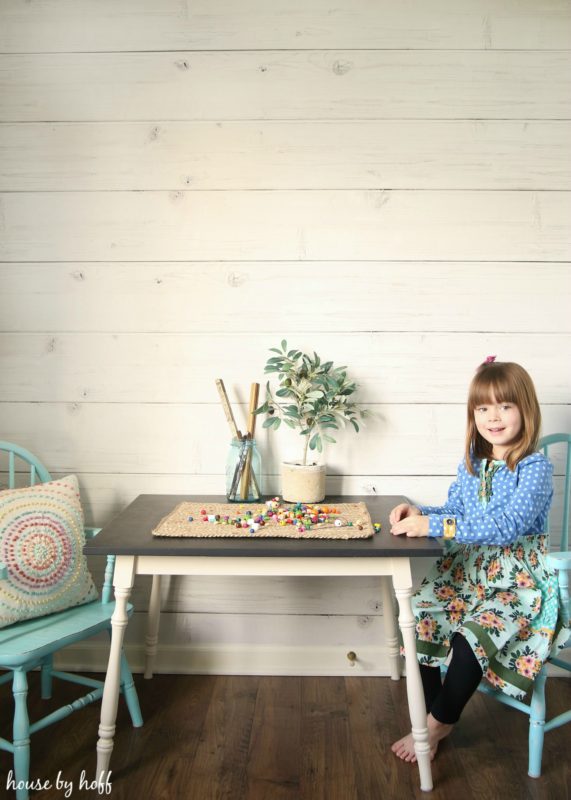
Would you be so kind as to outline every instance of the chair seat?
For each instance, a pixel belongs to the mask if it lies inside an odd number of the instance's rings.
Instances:
[[[42,658],[74,642],[88,637],[108,628],[115,606],[115,602],[103,603],[97,600],[90,603],[53,614],[15,624],[0,630],[0,668],[14,668]],[[127,611],[130,616],[133,610],[133,606],[128,604]]]

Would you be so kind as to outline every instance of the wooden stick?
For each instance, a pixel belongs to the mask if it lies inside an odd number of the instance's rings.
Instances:
[[[222,379],[216,379],[215,381],[221,400],[224,412],[234,438],[238,439],[242,439],[241,433],[238,429]]]
[[[251,388],[248,421],[248,432],[249,438],[253,439],[255,431],[256,419],[255,411],[257,407],[260,387],[259,383],[252,383]],[[242,478],[241,489],[241,493],[242,499],[247,500],[251,481],[251,463],[252,453],[251,446],[248,450]]]
[[[236,500],[236,493],[243,477],[243,471],[245,466],[248,449],[247,445],[248,439],[248,435],[242,437],[238,461],[236,465],[231,485],[230,491],[228,496],[230,500]]]

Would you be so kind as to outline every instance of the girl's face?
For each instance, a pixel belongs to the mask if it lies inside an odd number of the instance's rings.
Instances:
[[[503,460],[505,454],[509,449],[519,438],[522,426],[522,418],[518,407],[513,403],[506,402],[498,404],[493,396],[490,402],[476,407],[474,411],[475,424],[480,435],[488,442],[493,445],[492,456],[498,460]]]

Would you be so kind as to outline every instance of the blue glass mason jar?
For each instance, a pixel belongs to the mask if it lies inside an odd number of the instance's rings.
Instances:
[[[226,465],[226,495],[228,500],[232,502],[258,502],[261,497],[261,458],[254,439],[242,438],[244,439],[232,439]]]

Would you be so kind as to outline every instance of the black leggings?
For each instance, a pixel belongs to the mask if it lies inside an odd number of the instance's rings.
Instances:
[[[420,669],[425,698],[427,713],[431,713],[434,718],[441,723],[452,724],[457,722],[466,704],[477,688],[482,678],[482,669],[471,648],[464,637],[456,632],[452,640],[452,656],[443,683],[441,679],[440,668],[421,664]]]

